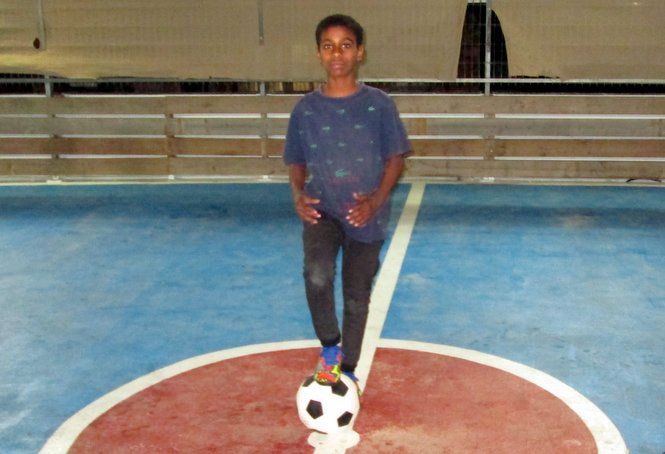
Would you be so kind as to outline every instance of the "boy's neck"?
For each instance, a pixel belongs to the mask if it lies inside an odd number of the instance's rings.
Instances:
[[[322,88],[323,93],[327,96],[332,97],[344,97],[352,95],[357,92],[360,86],[356,78],[350,78],[346,79],[328,79],[326,84]]]

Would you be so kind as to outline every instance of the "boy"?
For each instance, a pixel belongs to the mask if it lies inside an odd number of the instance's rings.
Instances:
[[[379,254],[385,238],[388,219],[390,194],[404,169],[404,159],[411,148],[406,133],[393,102],[384,92],[358,82],[358,69],[365,55],[363,29],[351,16],[334,15],[324,18],[318,25],[316,31],[317,54],[327,76],[326,83],[300,100],[292,112],[289,123],[283,160],[289,167],[289,178],[296,212],[303,222],[304,276],[306,296],[315,332],[323,347],[314,372],[315,381],[324,384],[335,384],[343,373],[358,383],[354,371],[358,362],[366,324],[373,280],[379,266]],[[343,325],[340,331],[335,309],[334,288],[337,254],[342,249]]]

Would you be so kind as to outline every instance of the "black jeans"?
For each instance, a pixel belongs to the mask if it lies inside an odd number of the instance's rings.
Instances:
[[[379,268],[379,254],[384,241],[382,240],[371,243],[364,243],[351,239],[346,235],[340,222],[323,213],[318,223],[313,225],[305,224],[303,232],[305,290],[315,332],[323,346],[336,345],[341,339],[343,353],[342,370],[354,371],[359,359],[368,313],[373,280]],[[344,306],[342,331],[340,332],[335,306],[335,295],[334,288],[337,256],[341,247],[342,253],[342,281]]]

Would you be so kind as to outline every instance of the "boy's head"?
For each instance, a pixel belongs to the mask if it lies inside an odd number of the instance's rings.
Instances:
[[[325,30],[331,27],[341,26],[350,30],[355,37],[357,46],[362,46],[364,39],[364,32],[363,28],[356,20],[349,16],[341,14],[335,14],[326,17],[320,21],[316,29],[316,40],[317,48],[319,48],[321,44],[321,38]]]

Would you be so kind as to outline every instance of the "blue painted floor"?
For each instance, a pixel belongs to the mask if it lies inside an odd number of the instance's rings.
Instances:
[[[282,184],[175,185],[0,186],[0,353],[0,453],[36,453],[52,432],[70,416],[95,399],[144,374],[186,358],[231,347],[313,337],[302,292],[300,226],[292,209],[288,185]],[[426,191],[382,337],[453,345],[501,356],[541,370],[570,385],[594,402],[618,426],[631,452],[660,454],[665,452],[665,234],[665,196],[662,188],[646,187],[451,185],[429,184]],[[394,198],[393,229],[410,187],[403,183]]]

